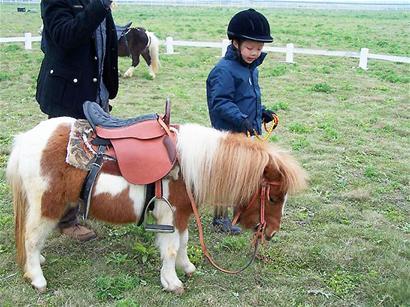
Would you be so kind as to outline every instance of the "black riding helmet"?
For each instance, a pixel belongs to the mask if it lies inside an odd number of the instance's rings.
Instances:
[[[228,26],[227,33],[229,39],[242,39],[251,40],[259,42],[272,42],[273,40],[270,34],[270,28],[269,23],[265,16],[253,9],[250,9],[239,12],[233,16]]]

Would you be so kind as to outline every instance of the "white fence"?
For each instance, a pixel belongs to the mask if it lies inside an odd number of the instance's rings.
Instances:
[[[363,10],[410,10],[410,0],[324,0],[251,0],[114,0],[120,3],[153,6],[188,6],[211,7],[235,7],[274,8],[288,8],[311,9],[332,9]],[[40,3],[40,0],[0,0],[0,3],[29,4]]]
[[[25,48],[26,49],[32,49],[32,42],[40,42],[41,40],[41,36],[39,36],[33,37],[31,33],[25,33],[24,37],[12,37],[0,38],[0,43],[17,42],[24,42]]]
[[[287,44],[286,47],[275,47],[265,46],[263,50],[267,52],[284,53],[285,55],[285,63],[294,63],[294,54],[296,54],[326,56],[343,57],[358,58],[359,62],[358,67],[367,70],[368,59],[373,59],[382,60],[400,63],[410,63],[410,57],[375,54],[369,53],[369,48],[361,48],[360,52],[344,51],[336,51],[300,48],[295,48],[293,44]],[[221,55],[223,57],[230,42],[230,41],[226,39],[222,40],[222,42],[200,42],[175,40],[171,37],[167,37],[166,40],[162,42],[166,48],[166,54],[170,55],[175,54],[174,50],[174,46],[197,47],[202,47],[217,48],[221,49]],[[18,37],[0,38],[0,43],[17,42],[24,42],[25,46],[25,49],[32,49],[32,42],[37,42],[41,41],[41,36],[37,36],[33,37],[31,33],[25,33],[25,37]]]

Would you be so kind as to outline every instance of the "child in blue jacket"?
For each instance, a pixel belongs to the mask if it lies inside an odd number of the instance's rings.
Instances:
[[[258,81],[258,67],[263,61],[267,54],[261,51],[265,42],[272,42],[269,23],[263,15],[253,9],[249,9],[240,12],[233,16],[228,26],[227,32],[228,38],[233,42],[228,47],[225,55],[210,72],[206,83],[208,108],[212,126],[216,129],[253,134],[261,134],[262,121],[269,122],[273,120],[274,112],[267,109],[261,104],[261,93]],[[236,234],[241,232],[240,228],[232,225],[225,208],[220,207],[215,210],[213,225],[225,232]]]

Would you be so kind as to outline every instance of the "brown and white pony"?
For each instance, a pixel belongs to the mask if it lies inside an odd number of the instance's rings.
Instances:
[[[118,56],[130,56],[132,59],[132,66],[125,72],[124,77],[132,77],[134,70],[140,61],[140,54],[142,56],[149,67],[149,73],[152,78],[154,78],[158,72],[160,66],[159,55],[159,41],[157,37],[153,33],[148,31],[140,27],[135,28],[129,28],[125,35],[119,38],[118,45]]]
[[[262,180],[278,182],[271,190],[265,205],[265,214],[266,226],[264,235],[268,240],[279,230],[283,208],[289,192],[296,192],[305,186],[305,172],[289,154],[271,145],[254,141],[242,135],[223,132],[193,124],[186,124],[179,127],[177,142],[178,163],[163,181],[164,194],[173,206],[174,214],[163,200],[156,201],[153,214],[159,224],[174,224],[175,233],[158,233],[156,242],[160,250],[162,265],[160,275],[161,283],[165,290],[176,292],[183,292],[183,285],[176,273],[176,267],[180,268],[188,275],[195,271],[195,267],[187,257],[188,223],[192,210],[185,186],[190,187],[199,206],[206,204],[219,205],[234,205],[238,210],[243,210],[253,196],[260,188]],[[32,129],[15,137],[7,168],[7,177],[12,187],[15,217],[15,233],[17,253],[17,262],[23,267],[24,275],[38,291],[45,291],[47,283],[40,265],[46,260],[41,254],[46,238],[54,229],[68,207],[77,204],[86,172],[73,167],[65,162],[69,133],[75,119],[66,117],[45,120]],[[123,177],[111,173],[103,167],[92,192],[90,216],[103,221],[120,224],[137,222],[143,213],[146,186],[129,184]],[[239,221],[245,228],[253,228],[258,224],[260,215],[258,206],[252,206],[244,211]]]

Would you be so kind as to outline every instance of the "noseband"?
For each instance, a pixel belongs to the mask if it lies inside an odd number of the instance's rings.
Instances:
[[[243,271],[252,264],[256,256],[258,247],[260,242],[264,243],[264,232],[266,227],[265,214],[265,208],[266,200],[269,199],[270,189],[273,186],[277,186],[281,184],[279,182],[269,181],[263,178],[261,188],[254,193],[250,201],[247,206],[237,212],[232,222],[233,225],[238,221],[241,214],[246,211],[253,206],[256,202],[258,195],[260,196],[260,219],[259,223],[255,227],[255,232],[251,243],[254,247],[254,250],[250,260],[245,266],[239,269],[234,271],[225,269],[219,266],[212,257],[208,251],[204,239],[203,230],[202,225],[196,204],[190,188],[186,186],[188,196],[190,200],[191,204],[198,228],[200,242],[203,253],[211,264],[217,269],[225,273],[232,274],[237,274]]]

